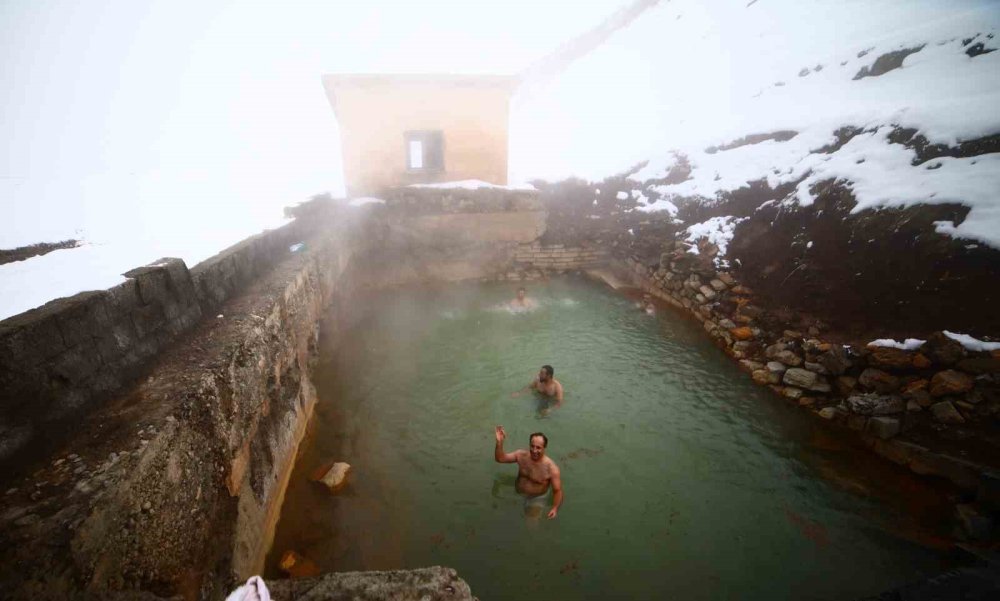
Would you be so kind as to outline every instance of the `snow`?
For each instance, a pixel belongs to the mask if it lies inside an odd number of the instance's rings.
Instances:
[[[967,0],[949,3],[897,0],[872,4],[859,1],[775,0],[743,6],[722,0],[675,0],[652,8],[593,52],[570,66],[545,92],[517,102],[512,120],[512,172],[553,179],[574,175],[596,180],[625,171],[643,159],[649,162],[629,178],[660,194],[661,200],[637,209],[641,211],[670,210],[678,197],[712,199],[763,178],[771,186],[800,182],[786,203],[808,205],[815,200],[809,188],[821,180],[838,179],[851,188],[858,202],[855,212],[882,207],[903,207],[923,203],[961,202],[972,209],[962,224],[937,223],[938,233],[1000,246],[1000,154],[987,154],[963,159],[943,158],[913,166],[915,152],[886,139],[894,128],[914,128],[931,142],[950,145],[1000,132],[1000,51],[969,57],[962,42],[971,37],[991,48],[1000,47],[1000,12],[995,2]],[[853,78],[888,51],[923,47],[903,60],[902,67],[876,77]],[[755,134],[786,130],[798,133],[785,142],[770,140],[712,153],[705,150]],[[846,125],[866,130],[832,154],[812,152],[836,141],[833,132]],[[690,162],[690,179],[676,184],[654,184],[676,166],[679,154]],[[558,156],[562,166],[542,161],[545,156]],[[537,165],[546,165],[552,172],[538,172]],[[697,60],[677,60],[697,53]],[[616,150],[595,154],[594,148]],[[628,111],[609,109],[626,104]]]
[[[716,265],[723,268],[728,267],[728,262],[724,259],[729,243],[733,237],[736,225],[747,218],[738,218],[731,216],[723,216],[721,217],[714,217],[703,222],[692,225],[683,231],[688,235],[684,238],[687,242],[696,243],[703,238],[707,239],[719,249],[715,260]],[[698,246],[694,245],[687,252],[694,254],[699,254]]]
[[[1000,350],[1000,342],[989,342],[980,340],[968,335],[959,333],[954,333],[944,330],[944,334],[950,338],[962,344],[967,350],[976,351],[991,351]]]
[[[630,194],[624,191],[619,191],[615,197],[619,200],[626,200],[630,198]]]
[[[882,347],[889,347],[904,350],[917,350],[927,341],[913,338],[907,338],[903,343],[892,339],[879,339],[869,342],[867,346]]]
[[[532,184],[510,185],[498,185],[479,180],[471,179],[473,180],[465,180],[428,184],[412,184],[407,187],[416,188],[451,189],[495,189],[521,191],[530,190],[537,190]]]
[[[372,197],[360,197],[352,199],[348,202],[349,206],[356,207],[363,206],[369,204],[385,204],[385,200],[383,199]]]

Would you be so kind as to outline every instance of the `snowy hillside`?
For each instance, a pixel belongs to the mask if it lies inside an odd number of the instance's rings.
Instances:
[[[521,100],[515,107],[513,169],[529,171],[533,155],[560,153],[566,164],[543,176],[551,179],[576,174],[595,181],[649,159],[649,163],[631,177],[642,211],[672,210],[680,199],[708,201],[762,179],[771,188],[794,183],[795,189],[780,201],[808,205],[814,201],[813,185],[826,180],[846,182],[855,196],[854,213],[871,207],[960,202],[972,209],[962,223],[938,222],[937,231],[1000,247],[1000,59],[1000,4],[993,2],[870,2],[764,1],[747,3],[682,0],[660,3],[591,54],[576,63],[542,93]],[[518,138],[529,127],[551,132],[547,145],[521,149]]]

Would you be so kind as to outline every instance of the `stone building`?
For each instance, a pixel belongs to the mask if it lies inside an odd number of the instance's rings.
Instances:
[[[509,76],[428,75],[325,75],[321,80],[340,127],[345,184],[349,196],[377,195],[387,188],[403,185],[474,179],[501,185],[507,184],[508,126],[508,105],[519,78]]]

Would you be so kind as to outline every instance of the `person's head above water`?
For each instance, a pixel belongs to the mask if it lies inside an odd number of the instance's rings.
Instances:
[[[536,461],[540,460],[544,456],[547,445],[547,438],[545,434],[541,432],[537,432],[529,435],[529,452],[532,459]]]
[[[554,368],[550,365],[543,365],[539,373],[539,381],[546,382],[552,379],[554,375]]]
[[[521,287],[517,289],[516,295],[519,301],[520,300],[524,300],[524,299],[526,295],[526,289],[523,287]]]

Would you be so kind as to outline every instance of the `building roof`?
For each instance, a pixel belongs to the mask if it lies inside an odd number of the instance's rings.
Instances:
[[[336,112],[337,92],[346,88],[398,87],[410,85],[427,85],[492,88],[513,93],[522,80],[516,75],[438,74],[324,74],[321,78],[329,100]]]

